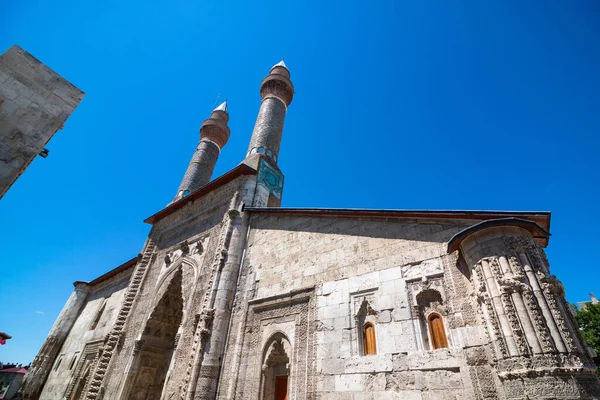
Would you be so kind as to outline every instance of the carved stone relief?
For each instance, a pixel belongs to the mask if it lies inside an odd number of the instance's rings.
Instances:
[[[289,339],[293,347],[293,352],[289,364],[289,386],[290,400],[311,399],[314,394],[315,355],[314,340],[314,306],[313,289],[311,288],[288,296],[277,298],[260,299],[251,301],[246,324],[246,335],[243,348],[248,352],[247,365],[247,370],[243,387],[238,388],[237,399],[259,398],[261,391],[261,384],[263,373],[263,350],[268,343],[264,343],[264,331],[278,325],[287,326],[292,323],[294,327],[293,331],[294,337]]]
[[[98,360],[102,353],[105,344],[105,340],[101,339],[86,344],[76,365],[74,371],[73,376],[65,392],[64,397],[71,400],[81,400],[92,377]]]

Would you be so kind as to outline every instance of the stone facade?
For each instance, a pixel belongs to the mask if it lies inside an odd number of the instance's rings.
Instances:
[[[85,329],[91,320],[90,293],[82,301],[77,294],[68,302],[34,364],[39,379],[26,383],[26,399],[177,399],[181,400],[212,399],[465,399],[600,399],[600,385],[594,374],[595,369],[567,309],[561,284],[551,273],[543,249],[548,243],[550,213],[293,209],[279,208],[284,178],[277,165],[283,118],[294,93],[286,66],[280,62],[260,86],[263,101],[245,161],[236,168],[175,201],[145,221],[153,225],[141,255],[133,263],[127,285],[112,285],[119,300],[102,331],[103,341]],[[54,365],[75,352],[85,355],[73,370]]]
[[[27,398],[56,399],[68,398],[75,392],[81,394],[90,382],[90,373],[96,366],[108,335],[116,322],[119,311],[122,307],[124,294],[129,284],[133,268],[137,261],[135,258],[91,282],[74,282],[75,289],[52,328],[40,352],[33,362],[25,380],[23,393]]]
[[[32,161],[41,151],[57,130],[62,129],[64,123],[83,98],[84,93],[25,51],[15,45],[0,56],[0,199]]]
[[[18,366],[19,367],[3,368],[0,367],[0,399],[6,400],[17,399],[18,394],[18,390],[20,386],[27,371],[24,367]]]

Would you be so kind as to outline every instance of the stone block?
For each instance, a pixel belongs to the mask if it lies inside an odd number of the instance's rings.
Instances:
[[[402,278],[401,268],[399,267],[394,267],[390,268],[379,271],[380,281],[381,282],[385,282],[395,280]]]
[[[392,357],[393,367],[393,371],[403,371],[407,370],[409,366],[408,357],[408,353],[401,353],[397,354],[393,354]]]
[[[450,330],[450,336],[451,342],[455,348],[463,348],[481,346],[485,345],[487,342],[487,337],[483,326],[466,326],[455,328]]]
[[[348,280],[348,289],[351,291],[361,290],[368,289],[375,287],[379,284],[379,272],[375,271],[357,276],[350,277]]]
[[[383,323],[387,323],[391,322],[392,318],[391,317],[391,312],[388,310],[383,310],[385,311],[381,311],[377,316],[377,321],[379,324]]]
[[[463,386],[461,378],[460,373],[446,370],[437,370],[435,371],[424,371],[422,376],[423,388],[433,390],[439,389],[444,390],[450,392],[457,390],[462,389]]]
[[[391,315],[394,321],[402,321],[411,319],[411,316],[409,308],[405,305],[404,307],[395,307],[392,311]]]
[[[328,305],[323,307],[318,310],[319,312],[319,318],[322,319],[332,319],[336,318],[340,316],[340,309],[339,304],[336,304],[332,305]]]
[[[331,375],[320,375],[316,377],[316,388],[317,392],[335,391],[335,377]]]
[[[335,390],[338,392],[356,392],[363,391],[365,387],[366,375],[360,374],[350,374],[346,375],[335,375]]]
[[[318,372],[327,375],[338,375],[344,373],[345,363],[343,359],[337,358],[326,358],[324,359],[319,359],[317,364],[317,368]]]
[[[317,340],[318,344],[323,344],[338,343],[342,341],[342,338],[341,331],[337,330],[333,330],[329,331],[316,332]]]
[[[355,356],[345,360],[344,368],[344,372],[349,374],[366,373],[391,372],[393,368],[392,355],[390,354],[362,356]]]
[[[449,349],[436,349],[438,350],[415,352],[410,353],[409,358],[409,369],[414,370],[423,370],[446,369],[458,369],[460,364],[460,357],[456,355],[457,351]]]
[[[396,391],[392,392],[388,391],[384,392],[377,392],[377,400],[423,400],[422,393],[419,391],[407,390]]]

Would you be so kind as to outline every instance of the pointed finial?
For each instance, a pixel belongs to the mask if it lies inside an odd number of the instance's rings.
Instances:
[[[227,99],[225,101],[213,110],[214,111],[222,111],[228,114],[228,110]]]
[[[271,69],[271,70],[277,67],[282,67],[288,69],[283,59],[283,58],[282,56],[282,60],[278,63],[274,65]]]

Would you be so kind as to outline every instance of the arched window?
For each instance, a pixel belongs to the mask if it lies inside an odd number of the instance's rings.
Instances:
[[[69,366],[69,370],[73,370],[72,369],[78,356],[78,352],[76,352],[73,357]]]
[[[62,356],[61,354],[57,362],[54,370],[57,371],[62,361],[64,354]]]
[[[363,355],[372,355],[376,354],[376,346],[375,333],[375,329],[373,323],[368,322],[363,325]]]
[[[446,336],[442,317],[438,313],[433,313],[429,315],[428,320],[429,331],[431,340],[431,349],[447,348],[448,344]]]
[[[89,328],[89,330],[95,330],[101,318],[105,308],[106,304],[106,299],[103,299],[101,304]]]

